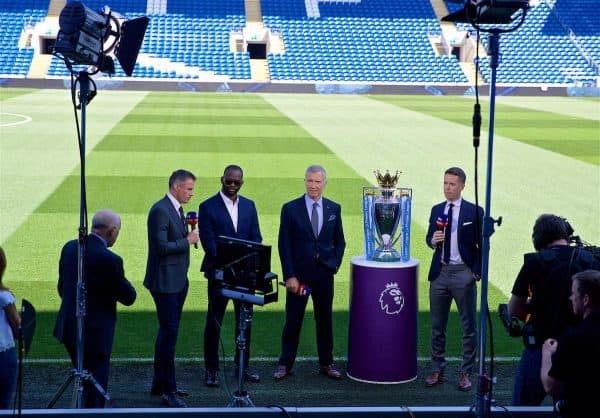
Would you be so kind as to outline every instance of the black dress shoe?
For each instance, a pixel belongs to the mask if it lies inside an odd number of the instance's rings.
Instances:
[[[178,397],[176,393],[171,393],[169,394],[163,394],[162,397],[163,405],[164,403],[167,407],[174,408],[183,408],[187,407],[187,404],[179,397]]]
[[[205,382],[206,386],[211,387],[218,387],[220,384],[218,371],[214,370],[206,370],[205,375]]]

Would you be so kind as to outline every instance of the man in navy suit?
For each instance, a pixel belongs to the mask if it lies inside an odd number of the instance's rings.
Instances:
[[[156,305],[159,328],[155,344],[154,365],[154,373],[151,391],[152,395],[162,395],[163,403],[170,407],[184,407],[188,405],[179,397],[187,395],[186,391],[177,387],[175,376],[175,348],[183,306],[187,293],[189,284],[187,275],[190,262],[190,245],[197,243],[199,239],[198,230],[193,229],[188,232],[182,204],[189,202],[193,194],[196,178],[191,172],[180,169],[172,173],[169,179],[169,191],[166,196],[154,204],[150,210],[147,221],[148,233],[148,255],[144,286],[150,291]]]
[[[286,288],[286,319],[282,334],[282,350],[274,376],[275,380],[281,380],[290,374],[296,357],[300,333],[308,299],[307,295],[303,294],[303,285],[310,288],[313,302],[319,367],[319,373],[334,379],[341,379],[341,373],[333,366],[333,348],[332,309],[334,293],[334,275],[340,267],[346,245],[343,231],[340,205],[321,196],[326,183],[326,173],[323,167],[314,165],[306,169],[305,178],[306,194],[283,205],[279,233],[278,246]]]
[[[108,249],[116,242],[121,226],[121,219],[115,212],[108,210],[100,210],[93,216],[91,233],[87,236],[84,261],[85,265],[83,279],[86,286],[86,310],[83,319],[83,368],[89,372],[103,389],[107,389],[110,361],[116,322],[116,307],[117,301],[128,306],[133,304],[136,298],[136,291],[124,275],[122,258]],[[53,334],[66,348],[75,366],[77,361],[77,316],[76,318],[79,254],[78,240],[71,240],[62,249],[59,266],[58,292],[62,300]],[[104,408],[105,399],[89,380],[84,380],[83,403],[85,408]]]
[[[458,383],[458,390],[469,391],[472,386],[470,378],[476,358],[477,335],[476,331],[477,295],[476,282],[479,278],[481,271],[480,251],[482,231],[483,209],[463,199],[461,193],[465,186],[466,174],[461,168],[453,167],[446,170],[444,176],[444,193],[446,201],[432,207],[430,216],[426,242],[434,250],[428,278],[430,282],[429,298],[430,304],[432,372],[426,379],[426,387],[432,387],[442,382],[444,369],[446,365],[445,353],[446,347],[446,330],[452,299],[456,303],[460,317],[462,330],[463,358]]]
[[[262,242],[257,212],[254,202],[238,194],[243,184],[243,169],[236,165],[230,165],[225,168],[221,181],[221,190],[215,195],[202,202],[199,207],[199,230],[205,255],[200,268],[208,280],[208,309],[204,333],[205,384],[210,387],[219,387],[219,363],[218,346],[221,326],[229,299],[220,295],[219,289],[214,282],[214,275],[217,261],[216,238],[222,235],[257,242]],[[243,368],[245,381],[256,383],[260,381],[260,376],[250,371],[248,367],[250,340],[250,324],[248,324],[245,334],[246,342],[245,363]],[[239,327],[240,311],[240,302],[234,299],[234,304],[236,320],[236,331]],[[235,362],[237,375],[240,369],[239,360],[239,354],[236,349]]]

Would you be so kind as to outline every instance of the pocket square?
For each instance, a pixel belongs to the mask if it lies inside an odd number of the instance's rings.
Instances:
[[[332,221],[336,219],[336,215],[334,214],[333,214],[328,218],[328,222]]]
[[[465,226],[469,225],[473,223],[474,222],[470,221],[469,222],[465,222],[464,221],[463,226]]]

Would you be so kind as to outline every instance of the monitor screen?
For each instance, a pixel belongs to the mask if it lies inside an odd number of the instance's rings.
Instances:
[[[223,280],[226,284],[234,286],[239,286],[253,290],[261,290],[261,286],[265,279],[266,274],[270,272],[271,256],[271,246],[263,245],[261,243],[224,236],[219,236],[216,241],[216,269],[223,269]]]

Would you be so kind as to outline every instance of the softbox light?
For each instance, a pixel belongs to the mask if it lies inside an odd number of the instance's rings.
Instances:
[[[514,21],[513,15],[519,10],[526,10],[529,6],[528,0],[465,0],[463,1],[453,1],[459,3],[464,3],[464,8],[448,15],[442,18],[441,21],[483,24],[508,24]]]
[[[68,64],[81,65],[90,65],[96,67],[99,71],[113,74],[115,70],[112,57],[108,55],[114,48],[115,55],[127,76],[132,74],[149,20],[148,16],[129,20],[117,19],[118,14],[112,13],[107,6],[101,12],[95,12],[78,1],[74,1],[66,4],[59,17],[59,30],[53,52],[68,60]]]

